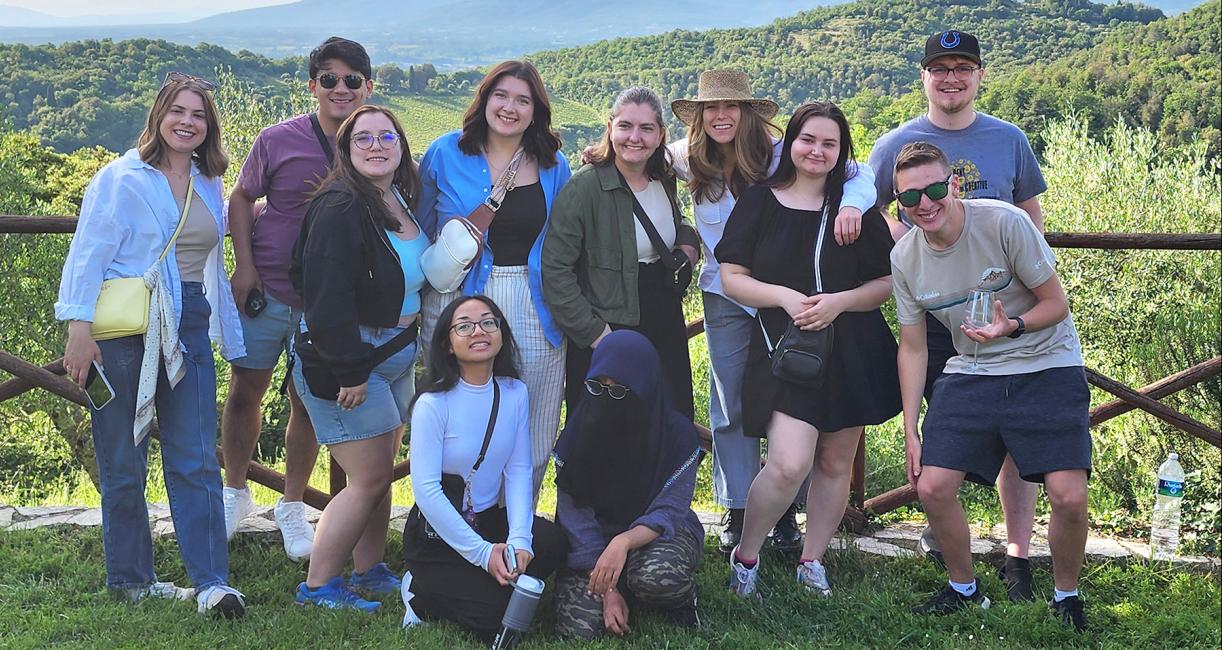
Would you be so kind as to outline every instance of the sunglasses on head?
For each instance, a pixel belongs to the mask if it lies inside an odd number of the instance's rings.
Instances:
[[[365,83],[365,79],[361,75],[354,73],[347,74],[342,77],[331,72],[327,72],[319,75],[316,79],[319,85],[328,90],[336,87],[341,79],[348,89],[357,90]]]
[[[194,82],[204,90],[210,92],[216,90],[218,84],[200,77],[181,72],[172,71],[167,73],[163,81],[163,88],[173,83],[179,83]]]
[[[934,201],[940,200],[946,197],[949,192],[950,177],[947,180],[936,182],[920,189],[910,189],[899,192],[894,195],[896,200],[904,207],[910,208],[919,205],[922,194]]]
[[[621,400],[625,398],[629,391],[629,387],[619,384],[608,385],[591,378],[586,380],[584,383],[586,390],[593,396],[600,396],[605,393],[615,400]]]

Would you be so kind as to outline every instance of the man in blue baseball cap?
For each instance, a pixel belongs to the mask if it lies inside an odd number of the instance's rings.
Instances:
[[[878,138],[868,160],[875,173],[879,207],[884,210],[895,200],[894,167],[898,151],[909,142],[924,141],[937,146],[946,156],[957,182],[959,199],[998,199],[1024,210],[1041,234],[1044,227],[1039,197],[1047,187],[1027,137],[1016,125],[975,110],[974,103],[985,73],[978,39],[973,34],[949,29],[927,37],[919,73],[928,102],[928,113],[911,120]],[[1021,479],[1012,459],[1007,458],[996,483],[1007,528],[1007,554],[1000,573],[1011,600],[1034,600],[1028,552],[1032,533],[1037,487]],[[924,394],[927,404],[949,358],[956,355],[950,332],[932,316],[927,321],[928,365]],[[913,226],[901,207],[897,212],[899,219],[891,223],[893,235],[897,240]],[[921,539],[922,550],[940,561],[937,541],[927,528]]]

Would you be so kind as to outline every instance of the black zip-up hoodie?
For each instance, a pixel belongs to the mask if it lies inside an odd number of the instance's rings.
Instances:
[[[304,319],[312,342],[320,357],[328,364],[342,387],[358,386],[366,382],[372,369],[373,345],[362,341],[358,326],[393,327],[398,324],[405,290],[402,266],[381,224],[376,223],[369,207],[346,184],[337,182],[328,186],[311,201],[293,250],[290,278],[294,287],[304,298]]]

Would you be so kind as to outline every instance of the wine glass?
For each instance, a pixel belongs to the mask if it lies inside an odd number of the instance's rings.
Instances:
[[[970,292],[967,303],[966,319],[971,327],[976,328],[986,327],[992,323],[993,315],[993,306],[994,300],[992,291],[978,289]],[[972,363],[968,370],[973,373],[987,373],[978,364],[979,342],[976,342]]]

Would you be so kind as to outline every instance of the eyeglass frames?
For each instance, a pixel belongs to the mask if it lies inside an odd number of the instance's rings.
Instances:
[[[377,135],[366,133],[359,133],[352,136],[351,141],[358,149],[367,150],[371,149],[375,141],[380,142],[382,148],[386,149],[393,148],[401,137],[396,133],[391,131],[387,131]]]
[[[621,400],[626,397],[630,389],[626,386],[619,384],[604,384],[594,379],[587,379],[584,383],[586,390],[593,396],[601,396],[604,392],[610,396],[613,400]]]
[[[974,72],[981,69],[981,66],[964,64],[952,67],[940,66],[933,66],[924,68],[934,79],[940,81],[945,80],[951,73],[957,79],[966,79]]]
[[[486,333],[493,333],[500,330],[500,319],[493,317],[488,317],[477,322],[469,321],[465,321],[452,325],[450,329],[454,331],[459,337],[470,337],[474,335],[477,326]]]

